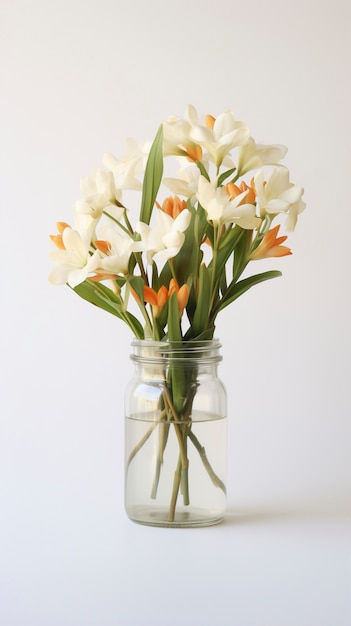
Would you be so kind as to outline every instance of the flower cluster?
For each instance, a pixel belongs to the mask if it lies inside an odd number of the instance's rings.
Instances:
[[[118,158],[106,153],[102,166],[81,181],[81,199],[74,204],[73,226],[59,221],[57,234],[50,237],[57,248],[49,254],[54,266],[49,279],[54,285],[67,284],[81,297],[118,317],[127,323],[137,338],[178,340],[207,339],[212,337],[218,313],[255,284],[280,275],[279,271],[270,271],[241,278],[251,261],[292,254],[284,244],[287,237],[279,235],[280,222],[272,226],[273,221],[285,215],[287,230],[294,230],[299,215],[305,207],[302,188],[290,182],[289,170],[281,164],[287,150],[283,145],[257,145],[245,123],[236,119],[232,111],[227,111],[215,118],[209,114],[201,119],[193,106],[188,106],[184,118],[171,117],[161,124],[153,143],[138,144],[130,138],[126,143],[124,157]],[[164,160],[174,158],[179,168],[174,177],[163,177]],[[123,200],[124,190],[134,190],[137,196],[136,207],[127,208]],[[139,306],[140,317],[131,312],[135,305]]]

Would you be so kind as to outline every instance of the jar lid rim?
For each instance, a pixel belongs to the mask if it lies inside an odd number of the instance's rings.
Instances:
[[[223,360],[219,353],[221,346],[219,339],[215,338],[210,340],[188,341],[155,341],[151,339],[141,340],[136,339],[132,341],[131,345],[135,352],[131,356],[132,360],[161,361],[171,359],[183,360],[192,359],[198,359],[202,361]]]

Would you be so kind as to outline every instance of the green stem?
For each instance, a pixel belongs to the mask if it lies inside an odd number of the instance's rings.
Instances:
[[[163,423],[166,412],[165,408],[161,413],[157,421],[153,423],[145,434],[140,440],[137,445],[133,448],[129,455],[127,462],[127,469],[133,459],[143,446],[149,438],[156,427]]]
[[[174,421],[172,422],[178,442],[181,465],[182,493],[185,506],[190,503],[189,495],[188,476],[188,470],[189,462],[187,456],[187,451],[186,440],[188,433],[188,425],[185,421],[182,429],[180,425],[181,420],[173,404],[168,388],[164,387],[164,394],[166,402],[171,412]]]
[[[129,235],[133,234],[119,221],[119,220],[108,213],[107,211],[103,210],[102,213],[112,221],[125,233]]]
[[[181,458],[179,455],[177,466],[174,474],[173,487],[169,510],[168,519],[169,522],[174,522],[175,512],[181,478],[181,471],[182,467]]]
[[[145,306],[144,302],[139,301],[137,303],[144,319],[149,333],[149,335],[152,339],[153,335],[153,327],[150,319]]]
[[[160,430],[159,438],[158,453],[157,457],[155,474],[154,481],[152,487],[151,494],[151,498],[154,499],[156,498],[160,476],[161,468],[163,463],[164,457],[164,452],[167,444],[170,424],[166,422],[160,424],[161,432]]]
[[[219,278],[216,278],[217,255],[221,236],[221,227],[214,227],[214,243],[213,247],[212,268],[211,285],[209,311],[210,316],[215,301],[218,289]]]
[[[205,449],[200,443],[199,441],[192,431],[193,430],[189,430],[188,436],[198,451],[200,455],[202,461],[212,481],[215,486],[220,488],[226,494],[226,488],[223,482],[217,475],[214,471],[208,460]]]

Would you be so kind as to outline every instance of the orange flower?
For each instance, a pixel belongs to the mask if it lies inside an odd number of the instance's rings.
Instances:
[[[163,201],[162,206],[157,203],[158,208],[160,209],[174,219],[185,209],[187,208],[187,204],[185,200],[181,200],[177,195],[173,197],[168,197]]]
[[[170,282],[169,287],[168,298],[175,292],[177,296],[178,308],[181,316],[188,302],[189,294],[189,289],[187,284],[183,284],[180,288],[176,280],[172,278]]]
[[[280,225],[278,225],[267,232],[259,246],[252,252],[249,258],[251,260],[256,260],[273,257],[280,257],[290,255],[292,254],[291,249],[285,246],[280,245],[287,239],[287,236],[283,236],[277,237],[279,231]]]
[[[234,200],[237,196],[246,191],[249,191],[245,197],[240,204],[244,203],[247,204],[254,204],[256,200],[256,195],[255,190],[253,185],[250,187],[242,180],[240,186],[234,184],[234,183],[230,182],[226,184],[226,190],[229,196],[230,196],[230,200]]]
[[[163,307],[166,303],[168,298],[168,292],[167,288],[163,284],[157,292],[153,289],[148,286],[144,286],[144,301],[152,305],[153,313],[155,318],[158,316]]]
[[[152,306],[153,314],[155,318],[157,318],[171,295],[175,292],[177,296],[178,308],[181,316],[187,304],[189,296],[189,289],[187,284],[185,284],[179,288],[177,281],[172,278],[169,284],[169,290],[165,285],[161,286],[157,292],[152,288],[148,286],[144,286],[144,291],[143,293],[144,301]],[[132,287],[131,292],[137,302],[140,302],[140,298]]]

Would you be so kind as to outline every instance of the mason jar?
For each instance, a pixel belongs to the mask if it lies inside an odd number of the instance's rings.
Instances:
[[[172,527],[206,526],[218,523],[223,519],[226,503],[226,425],[227,404],[225,388],[217,373],[218,365],[222,358],[220,354],[220,342],[215,339],[210,341],[168,342],[157,342],[149,340],[135,340],[132,344],[131,359],[134,365],[134,375],[127,387],[125,395],[125,508],[130,519],[141,524]]]

